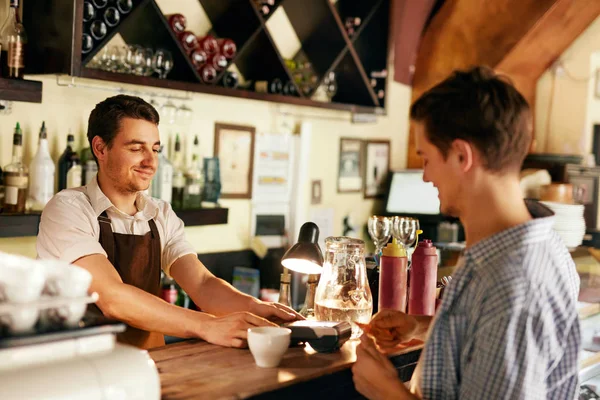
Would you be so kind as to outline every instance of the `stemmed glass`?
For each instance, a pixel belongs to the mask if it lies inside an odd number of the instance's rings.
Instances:
[[[408,217],[400,216],[395,216],[393,222],[392,233],[394,237],[399,242],[403,244],[407,249],[413,246],[417,239],[417,234],[420,230],[419,222],[417,219]]]
[[[154,71],[158,74],[160,79],[165,79],[167,75],[173,67],[173,60],[172,56],[170,52],[162,49],[158,49],[154,54],[152,61],[152,67]]]
[[[392,233],[392,220],[386,217],[373,215],[368,220],[368,230],[369,234],[375,245],[376,249],[375,255],[377,257],[381,254],[382,248],[386,245],[390,238]]]

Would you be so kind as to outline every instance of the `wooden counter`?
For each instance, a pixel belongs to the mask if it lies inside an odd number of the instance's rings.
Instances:
[[[355,348],[359,341],[347,341],[338,352],[327,354],[317,353],[309,347],[293,347],[288,350],[278,368],[266,369],[257,367],[249,350],[224,348],[197,340],[191,340],[150,350],[149,353],[156,363],[160,375],[162,399],[195,399],[294,398],[304,395],[310,395],[311,399],[324,398],[336,398],[343,393],[348,398],[361,398],[354,389],[350,367],[356,359]],[[422,345],[408,348],[395,353],[391,358],[401,377],[406,382],[411,376],[421,351]]]

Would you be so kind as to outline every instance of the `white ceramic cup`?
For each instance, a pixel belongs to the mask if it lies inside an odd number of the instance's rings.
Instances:
[[[277,327],[257,327],[248,329],[248,345],[257,365],[263,368],[273,368],[278,366],[283,356],[289,347],[290,343],[291,330],[287,328]]]

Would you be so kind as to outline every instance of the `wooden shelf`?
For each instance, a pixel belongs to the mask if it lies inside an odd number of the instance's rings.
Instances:
[[[32,212],[24,214],[4,214],[0,213],[0,238],[33,236],[37,236],[38,232],[41,214],[40,212]],[[183,210],[175,211],[178,217],[182,219],[186,227],[193,226],[227,224],[228,220],[228,208],[205,208],[194,210]]]
[[[204,209],[182,210],[174,210],[177,215],[184,223],[185,227],[194,226],[211,225],[228,224],[228,208],[202,208]]]
[[[58,74],[132,84],[306,106],[347,111],[357,113],[386,114],[370,83],[371,59],[388,62],[388,38],[380,44],[355,49],[355,42],[360,46],[373,39],[380,39],[379,30],[387,32],[389,24],[387,12],[391,0],[378,0],[374,2],[356,2],[349,0],[339,0],[337,5],[330,4],[328,0],[278,0],[270,15],[263,16],[253,0],[198,0],[198,4],[211,22],[211,34],[220,38],[230,38],[236,42],[238,53],[231,62],[241,74],[244,81],[255,81],[280,79],[285,83],[298,77],[298,73],[307,74],[311,84],[304,86],[305,92],[301,94],[298,82],[294,82],[298,93],[292,96],[256,92],[249,90],[223,88],[222,81],[225,71],[220,72],[215,83],[204,85],[155,0],[134,0],[134,8],[129,14],[122,16],[120,23],[109,31],[105,38],[97,42],[89,54],[81,54],[82,34],[90,28],[82,19],[83,0],[65,0],[61,7],[45,9],[46,0],[30,0],[24,4],[23,17],[25,24],[33,26],[26,57],[34,62],[28,63],[25,73]],[[173,56],[174,68],[165,79],[112,73],[88,68],[87,63],[118,34],[128,44],[169,50]],[[290,70],[265,23],[279,7],[287,15],[290,25],[300,40],[301,48],[292,58],[309,68],[300,72]],[[339,91],[331,103],[312,100],[314,92],[330,70],[340,74]],[[344,28],[344,18],[359,16],[364,22],[350,39]],[[379,23],[379,29],[366,29]],[[358,41],[364,30],[366,39]],[[41,9],[48,12],[40,16]]]
[[[10,79],[0,78],[0,100],[21,101],[23,102],[42,103],[42,82],[28,80]]]

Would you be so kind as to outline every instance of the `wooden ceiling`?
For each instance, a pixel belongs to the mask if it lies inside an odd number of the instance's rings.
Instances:
[[[412,101],[416,99],[425,91],[446,77],[454,70],[483,64],[488,65],[511,77],[519,89],[533,106],[537,81],[542,74],[585,29],[600,13],[600,0],[446,0],[432,18],[423,35],[413,43],[416,50],[415,63],[406,67],[401,60],[395,60],[395,74],[400,73],[395,80],[406,83],[412,78]],[[421,168],[421,162],[415,152],[412,128],[409,133],[408,168]],[[394,18],[397,22],[400,10],[406,10],[407,4],[420,3],[409,0],[396,0],[394,7]],[[411,8],[416,16],[435,9],[433,0],[421,2],[421,9]],[[398,52],[399,23],[394,23],[395,48]],[[413,76],[401,73],[403,69],[414,70]],[[421,17],[424,26],[428,18]]]

